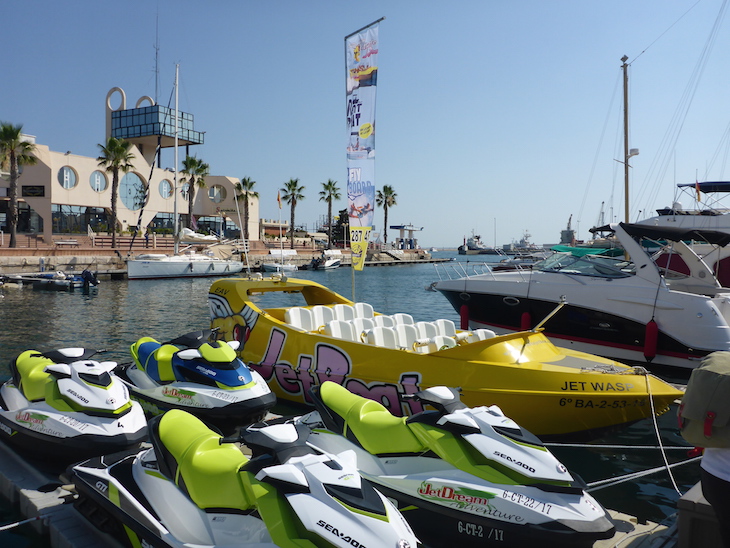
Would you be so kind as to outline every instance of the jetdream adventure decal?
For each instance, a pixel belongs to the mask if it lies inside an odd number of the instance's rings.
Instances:
[[[424,498],[449,507],[503,521],[520,524],[525,522],[525,518],[517,514],[504,512],[497,507],[499,499],[497,494],[461,487],[455,487],[447,485],[441,485],[430,482],[423,482],[417,493]],[[535,505],[544,504],[531,499]]]
[[[51,417],[40,413],[25,411],[21,411],[16,414],[15,420],[30,429],[37,432],[59,437],[64,436],[63,433],[48,427],[44,422]]]
[[[180,389],[175,387],[165,386],[162,391],[163,396],[176,400],[176,403],[182,406],[197,408],[203,408],[207,406],[197,401],[196,400],[196,393],[188,390]]]

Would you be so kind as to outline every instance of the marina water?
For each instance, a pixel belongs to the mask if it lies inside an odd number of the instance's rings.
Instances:
[[[147,336],[163,341],[184,333],[209,328],[207,297],[212,278],[159,280],[103,281],[97,291],[68,293],[5,288],[0,293],[0,380],[9,377],[8,362],[18,353],[28,349],[43,350],[75,346],[108,350],[98,358],[126,363],[131,360],[128,347],[140,337]],[[425,263],[383,267],[369,267],[355,273],[354,300],[370,302],[376,311],[390,314],[402,311],[411,314],[416,321],[448,318],[459,324],[458,315],[441,293],[425,290],[438,276],[437,270],[462,265]],[[613,435],[595,441],[587,447],[550,447],[556,457],[588,483],[660,467],[665,463],[659,450],[641,448],[658,446],[652,419],[645,419]],[[661,521],[676,511],[676,502],[679,497],[666,470],[591,492],[604,506],[650,521]],[[353,277],[351,268],[341,268],[329,271],[299,271],[295,276],[316,281],[353,300]],[[679,435],[676,423],[676,407],[657,419],[663,444],[668,447],[686,446]],[[16,548],[45,546],[40,540],[24,532],[25,526],[12,531],[0,532],[0,546]],[[676,467],[672,470],[678,489],[684,493],[699,480],[699,463]],[[434,257],[452,258],[468,267],[490,260],[488,256],[462,256],[446,251],[433,253]],[[0,525],[20,518],[5,501],[0,500]],[[690,372],[653,371],[666,380],[685,383]],[[669,449],[666,454],[670,463],[688,459],[685,450]],[[274,411],[289,412],[283,404]]]

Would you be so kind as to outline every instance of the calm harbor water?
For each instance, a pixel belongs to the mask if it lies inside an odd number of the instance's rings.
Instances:
[[[129,360],[129,347],[140,337],[148,335],[162,341],[192,330],[209,328],[207,295],[212,279],[105,281],[91,294],[37,291],[29,289],[0,289],[0,380],[9,376],[7,364],[17,353],[29,349],[43,350],[73,346],[106,349],[103,359],[125,362]],[[429,263],[388,267],[369,267],[355,274],[355,299],[372,303],[376,311],[385,313],[408,312],[418,321],[449,317],[458,324],[458,315],[440,293],[424,290],[430,283],[438,279],[435,265]],[[588,483],[662,466],[663,460],[659,451],[637,447],[658,445],[652,422],[648,418],[612,436],[597,441],[590,447],[552,447],[553,452],[564,464]],[[665,470],[642,478],[592,492],[603,505],[647,520],[660,521],[675,512],[678,496]],[[349,298],[353,297],[352,272],[348,267],[331,271],[300,271],[295,276],[314,280]],[[672,409],[658,420],[664,446],[684,446],[676,428],[676,409]],[[699,480],[699,465],[695,463],[672,469],[680,492],[685,492]],[[43,546],[39,540],[18,532],[0,532],[0,545],[14,548]],[[0,525],[12,521],[16,516],[5,502],[0,501]],[[686,380],[687,374],[656,372],[662,377],[674,381]],[[669,462],[686,460],[685,451],[668,451]],[[435,257],[453,257],[462,262],[468,260],[454,252],[436,252]],[[617,449],[599,448],[597,443],[621,447]],[[469,262],[482,262],[482,257],[468,256]]]

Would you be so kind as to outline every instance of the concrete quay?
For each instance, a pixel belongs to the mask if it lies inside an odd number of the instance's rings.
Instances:
[[[75,496],[73,484],[63,484],[58,475],[42,471],[4,444],[0,444],[0,496],[8,500],[26,518],[42,518],[21,527],[33,527],[45,540],[50,548],[122,548],[122,544],[111,536],[98,530],[73,507]],[[649,522],[642,522],[635,517],[612,510],[608,510],[616,527],[616,533],[612,538],[594,543],[594,548],[690,548],[698,546],[705,548],[721,548],[717,524],[711,509],[703,498],[698,484],[678,501],[679,517],[668,525]],[[2,532],[0,532],[0,544],[2,544]]]
[[[32,274],[43,272],[63,271],[68,274],[88,269],[97,272],[98,279],[127,279],[126,252],[105,248],[67,248],[59,249],[51,247],[25,248],[0,248],[0,275],[21,274]],[[428,263],[449,262],[450,259],[434,258],[427,252],[420,250],[402,253],[370,251],[364,266],[392,266]],[[259,270],[262,263],[274,261],[276,256],[269,254],[267,250],[257,250],[248,253],[248,263],[252,270]],[[320,250],[299,249],[296,256],[291,257],[291,261],[301,269],[305,267],[315,258],[320,256]],[[128,257],[147,253],[171,253],[170,249],[136,249]],[[349,250],[343,250],[342,267],[351,267],[351,256]],[[242,260],[246,263],[246,257],[242,255]]]
[[[46,540],[48,546],[52,548],[123,548],[119,541],[100,531],[73,508],[72,504],[75,498],[71,485],[63,485],[58,475],[49,472],[45,472],[31,464],[24,458],[4,444],[0,442],[0,496],[10,502],[14,508],[20,512],[25,519],[40,518],[19,527],[31,527]],[[0,532],[0,545],[2,545],[2,536]]]

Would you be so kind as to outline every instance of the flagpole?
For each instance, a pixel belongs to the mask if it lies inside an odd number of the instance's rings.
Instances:
[[[375,25],[384,20],[385,20],[385,17],[381,17],[381,18],[365,26],[350,34],[345,37],[345,40],[369,28],[370,27]]]
[[[173,206],[173,227],[174,249],[174,255],[179,254],[179,238],[178,233],[179,229],[178,222],[177,195],[178,171],[178,115],[178,84],[179,64],[176,64],[175,71],[175,111],[174,122],[175,126],[174,133],[174,170],[173,193],[174,197]]]
[[[283,257],[283,242],[282,233],[281,210],[281,203],[280,190],[277,194],[277,198],[279,213],[279,227],[280,249],[280,259],[279,257],[281,268],[283,273],[283,266],[284,262]],[[293,229],[292,231],[292,239],[293,237]]]

